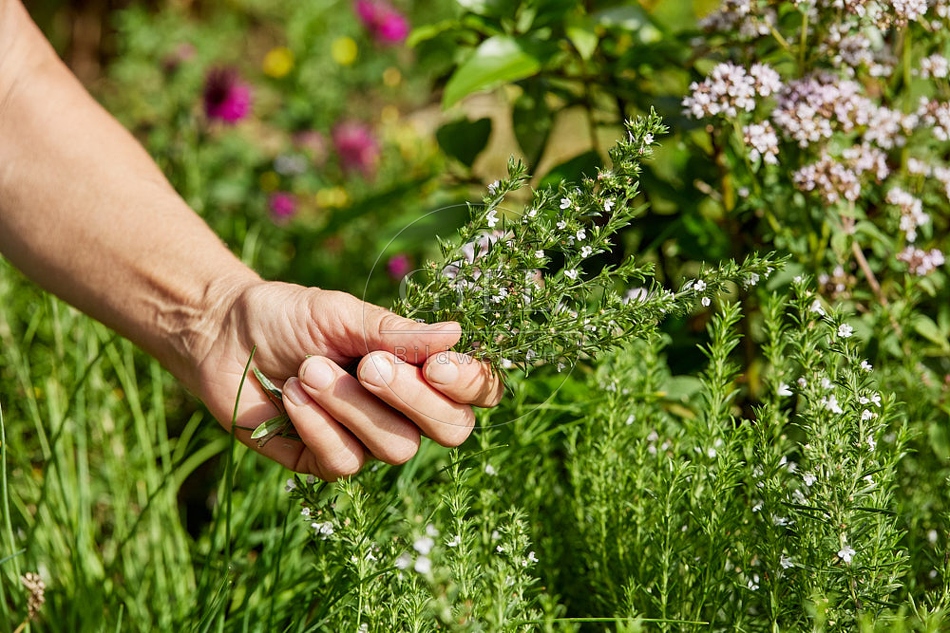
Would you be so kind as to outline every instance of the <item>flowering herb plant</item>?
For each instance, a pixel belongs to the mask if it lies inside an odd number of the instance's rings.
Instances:
[[[470,205],[473,220],[461,229],[457,242],[441,242],[442,261],[429,261],[417,275],[408,278],[395,310],[407,317],[433,321],[457,320],[463,327],[458,349],[503,369],[517,367],[527,371],[540,364],[555,363],[559,371],[617,346],[627,339],[648,334],[667,315],[685,312],[698,296],[705,307],[711,303],[710,294],[731,278],[753,283],[772,270],[772,261],[754,256],[741,266],[731,264],[684,284],[679,292],[668,291],[654,281],[652,266],[629,258],[619,264],[605,263],[613,254],[617,233],[631,223],[644,207],[636,204],[641,160],[650,156],[657,136],[667,131],[656,112],[626,123],[626,133],[610,151],[612,169],[599,169],[596,178],[585,178],[579,187],[566,183],[535,190],[521,214],[511,214],[502,206],[508,196],[524,187],[529,179],[523,163],[509,161],[508,177],[490,185],[482,206]]]

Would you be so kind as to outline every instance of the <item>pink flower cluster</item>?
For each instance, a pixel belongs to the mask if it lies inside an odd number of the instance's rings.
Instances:
[[[929,223],[931,219],[923,210],[923,204],[921,200],[908,192],[898,187],[893,187],[887,192],[886,202],[899,208],[901,213],[899,224],[900,230],[904,232],[907,241],[912,243],[916,241],[918,228]]]
[[[397,11],[394,7],[384,0],[356,0],[354,4],[355,11],[363,25],[378,43],[386,45],[393,45],[402,43],[406,38],[409,32],[409,24],[405,17]]]
[[[736,31],[741,39],[746,40],[768,35],[777,22],[776,11],[770,7],[760,10],[755,0],[724,0],[719,9],[708,15],[700,21],[700,27],[708,31],[717,32]]]
[[[798,143],[801,148],[829,139],[837,128],[844,132],[850,131],[857,125],[865,125],[870,118],[869,103],[862,95],[862,87],[854,81],[842,81],[829,73],[822,73],[789,82],[778,96],[776,108],[772,115],[775,123],[787,136]]]
[[[355,121],[344,121],[337,124],[332,133],[332,143],[339,158],[341,167],[345,173],[359,172],[365,178],[370,179],[374,177],[379,159],[380,153],[380,147],[370,128],[365,124]]]
[[[754,161],[761,159],[766,163],[774,165],[778,164],[778,139],[775,130],[768,120],[761,123],[753,123],[743,127],[744,141],[746,145],[750,147],[750,158]]]
[[[804,166],[793,174],[793,182],[803,191],[818,191],[827,203],[832,204],[844,199],[852,203],[859,198],[862,190],[862,182],[870,176],[879,180],[886,178],[889,172],[883,152],[868,145],[858,145],[845,150],[840,159],[824,151],[817,162]]]
[[[728,61],[716,66],[703,82],[693,82],[690,86],[691,94],[684,99],[682,103],[686,113],[696,118],[702,118],[720,115],[735,118],[740,111],[751,112],[757,107],[757,97],[768,97],[781,88],[780,77],[777,72],[766,64],[754,64],[747,70]]]
[[[898,260],[907,264],[910,271],[919,276],[923,276],[928,274],[944,264],[945,258],[942,252],[937,249],[932,249],[928,252],[911,245],[909,245],[896,256]]]
[[[234,124],[247,116],[250,111],[251,101],[251,94],[250,87],[242,81],[236,70],[229,68],[215,68],[210,71],[206,78],[203,94],[204,111],[209,120],[219,120],[228,124]]]

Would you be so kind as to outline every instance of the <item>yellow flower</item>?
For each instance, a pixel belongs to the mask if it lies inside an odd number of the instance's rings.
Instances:
[[[398,68],[394,67],[389,67],[384,71],[382,76],[384,84],[388,87],[393,88],[397,87],[400,83],[402,79],[402,75]]]
[[[265,75],[275,78],[281,78],[285,76],[292,70],[294,63],[294,56],[292,52],[289,48],[282,46],[278,46],[270,50],[265,56],[262,63],[262,69]]]
[[[336,208],[346,206],[349,200],[349,196],[344,188],[337,186],[338,187],[325,188],[318,191],[316,195],[316,202],[320,207],[329,208]]]
[[[359,52],[357,44],[351,37],[343,36],[334,40],[331,44],[331,56],[335,62],[343,66],[348,66],[353,64],[356,60]]]
[[[260,175],[259,182],[261,189],[265,192],[273,192],[280,186],[280,178],[278,174],[273,171],[266,171]]]

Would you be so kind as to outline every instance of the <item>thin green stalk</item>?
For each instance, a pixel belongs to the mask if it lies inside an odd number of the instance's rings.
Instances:
[[[20,571],[17,554],[23,551],[17,552],[15,535],[13,530],[9,499],[9,485],[7,475],[7,446],[2,406],[0,404],[0,502],[2,506],[6,536],[11,554],[3,558],[0,564],[12,559],[14,570],[14,577],[19,579]],[[3,610],[4,620],[10,623],[11,619],[8,610],[8,604],[4,587],[6,583],[0,582],[0,604]]]

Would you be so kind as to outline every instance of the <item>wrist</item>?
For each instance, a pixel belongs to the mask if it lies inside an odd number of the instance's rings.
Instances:
[[[225,324],[235,306],[251,287],[264,283],[259,276],[241,263],[236,269],[224,275],[216,275],[204,285],[198,293],[189,300],[166,306],[158,312],[155,330],[160,333],[162,340],[158,343],[168,352],[164,357],[160,354],[154,354],[173,375],[192,391],[198,389],[201,381],[201,369],[208,360],[212,351],[225,329]]]

